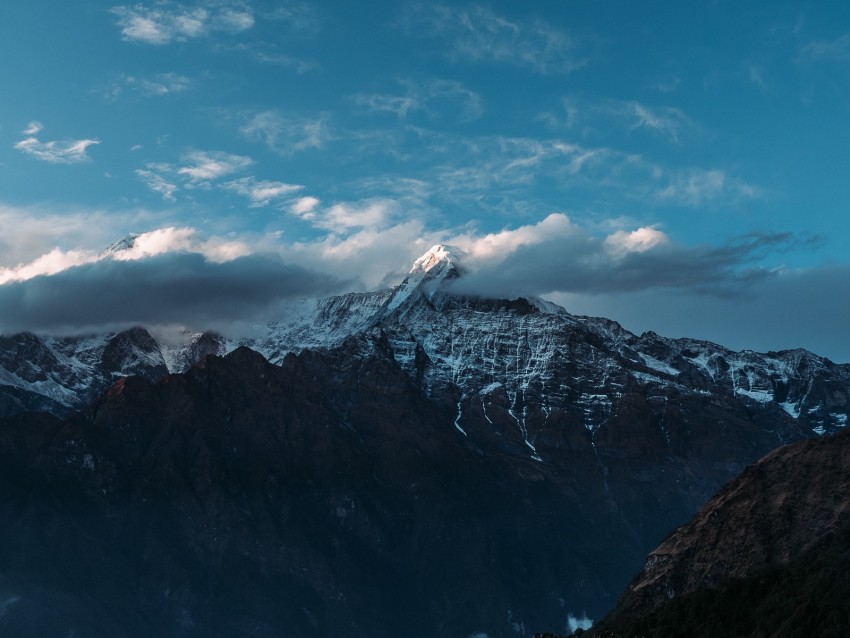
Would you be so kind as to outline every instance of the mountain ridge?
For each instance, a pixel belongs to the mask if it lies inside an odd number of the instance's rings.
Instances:
[[[778,445],[843,428],[850,400],[850,369],[801,350],[770,354],[734,353],[711,343],[631,334],[614,321],[576,316],[537,298],[491,299],[454,294],[457,274],[450,252],[437,246],[428,270],[416,268],[397,289],[302,301],[258,338],[237,342],[209,332],[192,335],[189,346],[162,346],[143,328],[92,338],[8,337],[11,345],[0,353],[1,376],[26,384],[7,386],[12,403],[27,388],[37,408],[52,388],[65,418],[56,421],[32,412],[0,420],[0,443],[5,440],[9,482],[35,481],[0,494],[0,511],[29,511],[20,493],[54,494],[52,485],[65,485],[115,537],[137,528],[149,531],[133,539],[174,572],[149,578],[136,570],[149,605],[179,616],[184,608],[199,628],[215,626],[217,616],[197,598],[196,572],[218,580],[234,564],[245,595],[267,600],[259,585],[270,577],[293,599],[287,618],[257,609],[274,636],[294,622],[294,636],[375,636],[402,631],[404,617],[419,618],[427,637],[486,634],[492,638],[525,636],[532,627],[557,627],[584,610],[595,619],[608,611],[645,556],[673,528],[687,521],[721,485]],[[9,517],[8,551],[21,556],[59,551],[53,539]],[[74,585],[47,565],[39,575],[23,571],[10,590],[46,606],[52,599],[27,589],[28,579],[49,582],[66,598]],[[49,519],[89,529],[61,500],[37,504]],[[397,601],[399,614],[353,599],[357,588]],[[173,530],[150,531],[143,515],[152,497],[165,508],[151,520],[172,520]],[[140,560],[135,549],[100,538],[126,569]],[[234,618],[244,618],[242,593],[221,591],[222,601]],[[182,568],[170,542],[207,557]],[[110,568],[102,577],[122,594],[116,608],[127,608],[127,594]],[[375,560],[369,566],[334,543],[350,543]],[[404,582],[404,573],[426,574],[430,589]],[[255,521],[262,521],[262,552],[251,548]],[[160,598],[164,590],[184,592],[179,606]],[[341,550],[346,568],[341,576],[328,567]],[[220,544],[227,539],[248,554],[238,559]],[[448,583],[458,564],[468,571],[463,583]],[[356,537],[348,538],[334,525],[355,523]],[[73,550],[90,557],[84,538],[76,538]],[[240,561],[258,554],[267,568]],[[253,498],[269,488],[275,496],[270,502]],[[77,412],[69,409],[90,396],[93,403]],[[289,552],[291,562],[282,561],[276,551]],[[116,514],[126,528],[109,523]],[[252,635],[233,626],[233,635]]]
[[[35,407],[59,414],[82,407],[120,376],[138,373],[153,379],[167,372],[183,372],[205,354],[223,354],[245,344],[277,364],[289,353],[310,349],[333,349],[353,335],[387,336],[401,365],[413,376],[432,386],[456,385],[465,400],[498,383],[505,388],[520,430],[524,427],[520,413],[528,407],[524,393],[535,383],[545,379],[559,383],[544,396],[549,404],[566,401],[583,403],[588,413],[603,419],[610,394],[623,391],[603,382],[605,368],[621,370],[619,388],[629,384],[660,385],[691,393],[731,394],[743,403],[778,415],[778,409],[817,435],[827,434],[845,427],[850,409],[846,388],[850,386],[850,365],[840,365],[801,349],[761,354],[748,351],[734,352],[709,342],[692,339],[668,339],[649,332],[636,336],[609,319],[574,316],[561,307],[534,297],[494,300],[453,294],[453,282],[463,275],[455,251],[437,244],[416,261],[407,277],[394,289],[295,302],[284,320],[268,323],[255,338],[229,339],[213,332],[185,333],[183,343],[158,342],[142,329],[84,337],[54,337],[42,339],[28,333],[0,338],[0,393],[7,395],[0,412],[10,414]],[[570,384],[555,378],[552,359],[568,356],[575,341],[589,345],[583,355],[596,359],[604,372],[596,375],[587,365],[582,372],[594,391],[569,394]],[[121,361],[108,361],[107,351],[116,340],[134,344]],[[498,372],[495,359],[513,351],[516,365]],[[493,349],[494,356],[481,355],[479,346]],[[15,345],[16,341],[28,340],[26,353]],[[474,372],[490,367],[490,375]]]

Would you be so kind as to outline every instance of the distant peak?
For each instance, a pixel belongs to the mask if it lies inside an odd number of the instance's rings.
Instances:
[[[136,240],[140,235],[137,233],[131,233],[109,245],[103,252],[103,254],[107,254],[116,253],[132,249],[135,245]]]
[[[430,298],[434,291],[444,283],[455,279],[461,276],[462,269],[458,262],[458,255],[464,253],[453,246],[438,244],[433,246],[415,261],[407,277],[394,290],[384,307],[384,312],[391,312],[413,299],[417,299],[419,294],[424,294]]]
[[[442,272],[446,272],[452,269],[459,270],[459,261],[458,256],[463,254],[462,251],[455,247],[442,244],[437,244],[432,247],[415,261],[410,271],[411,275],[419,273],[423,274],[427,273],[431,273],[435,275]]]

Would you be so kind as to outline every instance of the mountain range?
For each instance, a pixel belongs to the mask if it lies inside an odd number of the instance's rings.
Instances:
[[[230,339],[211,332],[187,334],[177,343],[158,341],[142,326],[111,334],[45,337],[23,332],[0,340],[0,518],[0,594],[6,596],[0,621],[23,635],[175,635],[198,636],[526,636],[535,629],[565,629],[571,615],[599,618],[610,610],[647,555],[672,529],[688,521],[718,489],[759,458],[784,443],[841,432],[850,413],[850,369],[803,350],[738,353],[704,341],[632,334],[612,320],[576,316],[540,298],[487,299],[460,292],[465,270],[456,250],[437,245],[416,261],[404,282],[389,290],[297,302],[285,318],[264,326],[251,339]]]

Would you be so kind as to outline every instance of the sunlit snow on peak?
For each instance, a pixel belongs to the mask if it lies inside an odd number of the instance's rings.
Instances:
[[[455,247],[441,244],[436,244],[414,262],[409,274],[424,273],[430,272],[437,267],[448,268],[452,266],[458,267],[458,256],[463,254],[463,251]]]

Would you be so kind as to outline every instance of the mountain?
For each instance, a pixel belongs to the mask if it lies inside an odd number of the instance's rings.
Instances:
[[[850,593],[850,441],[850,433],[843,432],[835,436],[779,448],[749,468],[712,498],[690,523],[678,529],[648,555],[643,569],[630,585],[613,612],[590,634],[601,636],[655,636],[678,635],[714,637],[799,636],[846,636],[850,631],[850,613],[846,604]]]
[[[168,372],[183,372],[207,354],[224,354],[244,344],[279,364],[288,353],[311,349],[332,349],[352,335],[374,340],[380,334],[388,339],[399,364],[432,393],[455,395],[460,424],[464,410],[486,411],[485,404],[494,399],[509,404],[514,424],[533,447],[526,422],[554,409],[568,410],[594,430],[611,415],[612,400],[633,386],[657,388],[656,403],[663,403],[669,390],[688,396],[726,396],[738,401],[743,408],[783,421],[790,429],[827,435],[845,426],[850,412],[850,365],[838,365],[802,349],[761,354],[750,351],[734,352],[708,342],[690,339],[667,339],[650,332],[637,336],[608,319],[575,316],[556,305],[535,297],[495,300],[452,294],[452,284],[463,275],[457,249],[436,245],[417,260],[405,280],[394,289],[369,293],[353,293],[325,299],[305,299],[292,304],[285,319],[268,324],[260,337],[232,340],[211,332],[186,333],[179,344],[159,343],[141,326],[124,332],[81,337],[38,337],[29,333],[0,337],[0,415],[35,409],[60,414],[83,407],[119,377],[136,373],[154,379]],[[131,235],[107,249],[114,252],[134,247]],[[127,350],[116,359],[116,348]]]
[[[86,337],[41,338],[28,332],[8,336],[0,334],[0,415],[16,414],[30,410],[47,412],[59,415],[67,414],[71,409],[86,405],[112,385],[116,379],[131,375],[139,375],[154,381],[169,372],[161,347],[145,329],[137,327],[119,333]]]
[[[489,299],[455,293],[465,274],[462,254],[438,245],[419,258],[404,281],[392,290],[300,301],[255,339],[238,342],[210,333],[191,334],[182,345],[160,345],[145,329],[91,337],[6,336],[0,357],[4,420],[0,420],[0,457],[6,488],[0,495],[4,536],[0,545],[0,589],[20,598],[18,628],[37,622],[45,608],[64,609],[50,631],[69,631],[62,618],[80,618],[76,631],[111,636],[120,619],[97,611],[103,599],[142,626],[173,634],[186,618],[185,635],[221,635],[507,637],[566,627],[569,615],[599,618],[610,609],[647,554],[670,530],[687,521],[720,486],[779,444],[842,430],[850,407],[850,368],[801,350],[768,353],[734,352],[703,341],[632,334],[610,320],[578,316],[539,298]],[[97,575],[96,597],[73,574]],[[107,623],[101,634],[91,618]]]

